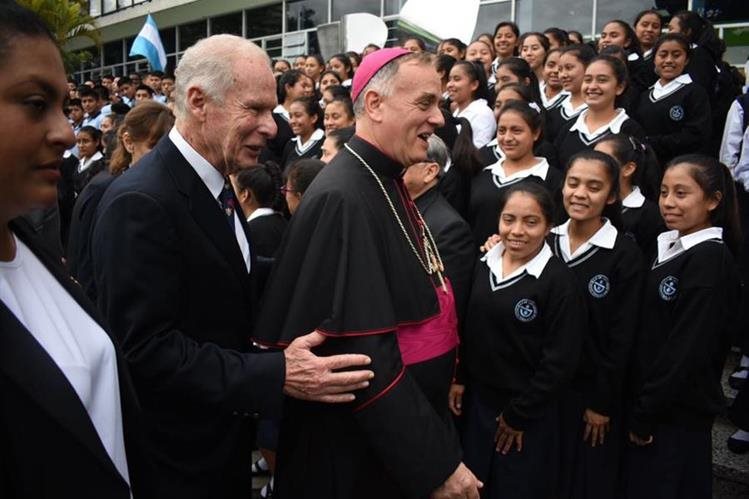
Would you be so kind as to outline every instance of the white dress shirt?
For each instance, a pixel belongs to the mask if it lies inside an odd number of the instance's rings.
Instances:
[[[480,148],[484,146],[494,138],[496,134],[497,123],[493,111],[489,108],[485,99],[476,99],[462,110],[456,109],[453,114],[453,116],[467,119],[470,123],[473,131],[473,142],[476,148]]]
[[[638,186],[634,186],[631,192],[622,200],[622,204],[623,208],[641,208],[645,202],[645,198]]]

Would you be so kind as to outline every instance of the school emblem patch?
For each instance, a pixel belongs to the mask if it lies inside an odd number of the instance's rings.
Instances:
[[[603,298],[609,293],[610,287],[610,283],[608,277],[602,274],[598,274],[590,279],[588,286],[589,293],[595,298]]]
[[[679,105],[675,105],[670,109],[669,114],[670,118],[674,121],[681,121],[684,117],[685,112],[683,107]]]
[[[522,322],[529,322],[533,320],[537,317],[538,313],[537,306],[533,300],[527,299],[522,299],[516,304],[515,309],[515,315],[518,320]]]
[[[677,295],[678,288],[678,278],[671,276],[666,276],[661,282],[659,286],[659,294],[661,298],[665,301],[671,301],[675,299]]]

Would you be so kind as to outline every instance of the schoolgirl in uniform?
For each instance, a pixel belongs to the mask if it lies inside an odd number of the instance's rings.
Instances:
[[[76,144],[78,148],[78,152],[79,162],[72,176],[72,181],[74,196],[77,197],[83,190],[90,180],[100,172],[104,170],[106,166],[104,156],[102,153],[101,142],[102,132],[98,129],[91,126],[83,126],[78,132],[76,139]]]
[[[317,54],[311,54],[306,57],[304,69],[307,76],[313,80],[315,87],[315,89],[319,88],[319,83],[320,77],[323,71],[325,71],[325,62],[321,55]]]
[[[488,84],[488,88],[493,89],[495,82],[492,63],[493,57],[493,51],[492,46],[482,39],[474,40],[468,47],[467,46],[465,60],[480,63],[484,69]]]
[[[293,101],[299,98],[314,95],[314,82],[304,72],[297,70],[290,70],[280,75],[277,85],[277,96],[279,104],[274,109],[272,115],[277,128],[277,134],[267,142],[267,146],[260,158],[261,161],[271,160],[279,163],[282,159],[284,150],[288,142],[293,139],[294,134],[289,123],[290,119],[289,111]]]
[[[438,54],[439,56],[444,54],[452,56],[456,61],[465,60],[467,45],[457,38],[449,38],[444,40],[443,40],[439,47]]]
[[[325,106],[324,113],[324,129],[326,134],[341,128],[353,127],[355,124],[355,119],[353,105],[349,97],[340,97],[334,99]]]
[[[708,499],[712,497],[712,450],[711,429],[715,416],[723,411],[725,403],[720,380],[738,317],[740,298],[740,279],[734,257],[741,241],[734,184],[728,169],[713,158],[701,155],[678,156],[666,168],[661,186],[659,206],[669,231],[659,235],[657,255],[652,261],[644,286],[641,324],[634,370],[635,388],[629,423],[629,439],[632,443],[627,460],[627,498],[656,497],[660,499]]]
[[[692,81],[701,86],[709,95],[713,90],[717,76],[716,62],[720,60],[721,53],[720,41],[714,31],[713,26],[695,12],[687,11],[680,11],[673,16],[668,25],[669,34],[674,33],[679,33],[685,36],[689,42],[690,56],[685,72],[690,75]]]
[[[533,182],[520,182],[504,190],[499,199],[499,231],[503,242],[491,249],[476,266],[464,331],[465,397],[466,403],[463,409],[463,385],[452,385],[450,406],[454,413],[465,413],[463,441],[465,463],[484,484],[483,498],[547,499],[556,493],[558,463],[558,402],[577,366],[585,323],[585,304],[571,271],[553,255],[545,239],[552,225],[554,207],[550,195],[541,185]]]
[[[613,158],[601,152],[588,150],[579,153],[573,157],[567,170],[562,189],[563,204],[569,219],[563,224],[552,229],[549,243],[555,255],[570,267],[587,302],[588,326],[584,333],[581,359],[571,386],[560,404],[561,437],[561,459],[560,498],[583,498],[612,499],[616,496],[622,437],[622,403],[626,373],[639,316],[639,291],[643,275],[642,255],[636,244],[620,230],[619,167]]]
[[[343,81],[336,71],[330,70],[325,70],[321,75],[320,80],[319,91],[321,95],[329,88],[335,86],[341,86]]]
[[[655,72],[654,59],[654,53],[653,49],[661,33],[663,27],[663,23],[661,18],[657,11],[650,9],[639,12],[635,18],[633,23],[635,34],[640,44],[642,52],[643,70],[640,76],[644,78],[643,82],[644,88],[648,88],[657,81],[658,78]]]
[[[497,24],[494,31],[493,40],[493,49],[496,56],[492,63],[492,74],[496,74],[500,62],[506,59],[517,55],[518,46],[518,42],[520,35],[519,27],[513,22],[509,21],[502,21]],[[497,83],[495,81],[491,83]]]
[[[651,78],[648,73],[650,68],[643,62],[642,51],[639,40],[634,30],[629,24],[622,20],[616,20],[608,21],[604,26],[598,44],[599,54],[608,47],[618,46],[624,51],[625,55],[624,61],[627,66],[629,78],[630,86],[634,87],[638,93],[646,89],[653,82],[647,83]]]
[[[324,137],[324,133],[321,128],[323,119],[321,110],[317,101],[312,97],[301,97],[292,102],[290,109],[290,125],[295,136],[287,143],[283,154],[282,165],[284,169],[296,160],[304,158],[319,158]]]
[[[567,164],[572,156],[585,149],[592,149],[597,141],[607,135],[620,132],[635,136],[642,137],[644,133],[640,125],[629,117],[624,109],[616,107],[616,100],[623,93],[627,83],[627,74],[626,67],[622,61],[610,56],[598,56],[591,61],[585,72],[581,88],[587,108],[580,113],[575,121],[566,125],[557,136],[554,144],[557,149],[560,164]]]
[[[660,184],[660,169],[651,149],[635,137],[623,134],[613,134],[605,137],[595,144],[595,150],[612,156],[620,164],[619,193],[622,201],[621,222],[621,230],[637,243],[645,257],[650,258],[655,252],[657,235],[666,230],[657,205],[652,199],[657,199],[656,187]]]
[[[586,67],[595,56],[593,49],[586,45],[571,45],[562,49],[559,60],[559,77],[564,90],[570,95],[560,105],[550,111],[547,119],[546,138],[553,143],[560,131],[566,123],[577,118],[582,111],[587,108],[581,89]]]
[[[564,91],[559,75],[559,62],[561,55],[561,49],[551,49],[546,55],[543,70],[543,79],[540,86],[540,95],[542,102],[544,108],[548,111],[555,108],[561,104],[563,100],[570,95]]]
[[[522,59],[526,60],[536,76],[539,83],[540,90],[540,84],[544,79],[544,63],[547,54],[550,48],[548,38],[543,33],[537,32],[526,32],[519,38],[519,54]]]
[[[459,61],[451,69],[446,89],[452,102],[456,106],[452,116],[465,118],[471,123],[473,134],[473,140],[475,147],[480,148],[487,144],[494,137],[496,130],[496,123],[494,115],[488,103],[490,100],[482,67],[477,63],[469,61]]]
[[[350,59],[345,53],[334,54],[329,60],[328,65],[329,69],[337,74],[341,80],[341,85],[345,87],[351,87],[354,71]]]
[[[677,33],[670,33],[660,37],[654,48],[656,69],[660,79],[646,92],[641,95],[635,111],[635,119],[644,126],[647,141],[653,148],[661,164],[665,164],[678,155],[703,151],[709,141],[711,130],[711,113],[707,94],[701,86],[693,83],[692,77],[684,71],[691,53],[689,42],[683,35]]]
[[[497,139],[505,157],[486,167],[472,179],[470,193],[468,220],[476,242],[483,242],[496,231],[496,211],[497,201],[501,191],[516,183],[528,180],[540,182],[552,194],[557,191],[561,183],[561,175],[559,171],[551,167],[545,158],[535,156],[533,147],[541,136],[543,119],[538,110],[531,108],[529,104],[517,101],[510,101],[505,104],[499,115]]]
[[[496,73],[497,83],[497,88],[500,89],[506,85],[512,83],[518,83],[528,87],[535,103],[539,106],[542,106],[539,87],[539,82],[529,63],[524,59],[517,57],[510,57],[499,63]]]

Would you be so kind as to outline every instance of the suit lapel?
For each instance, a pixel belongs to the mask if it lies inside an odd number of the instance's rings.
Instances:
[[[5,305],[0,301],[0,369],[46,412],[78,440],[101,462],[103,467],[122,479],[103,446],[86,410],[74,389],[55,362],[25,327]],[[60,279],[61,273],[49,264],[49,259],[44,255],[40,256],[38,246],[29,242],[29,235],[20,224],[10,224],[14,232],[40,259],[69,293],[75,285],[68,279]],[[71,293],[85,310],[92,307],[77,299],[76,294],[82,294],[81,290]]]
[[[242,284],[243,289],[249,293],[249,283],[247,277],[247,268],[236,238],[232,232],[218,203],[213,197],[207,187],[187,161],[167,136],[160,143],[160,152],[164,157],[164,165],[168,168],[176,182],[178,188],[187,198],[190,214],[213,244],[226,259],[235,274]],[[240,210],[240,221],[242,223]]]

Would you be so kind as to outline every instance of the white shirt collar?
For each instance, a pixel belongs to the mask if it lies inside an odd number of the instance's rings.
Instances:
[[[562,99],[569,95],[569,92],[563,90],[553,97],[549,98],[546,96],[545,91],[547,84],[545,81],[539,81],[539,88],[542,104],[545,109],[549,109],[558,103]]]
[[[569,120],[574,117],[579,113],[583,111],[588,108],[587,104],[583,102],[579,107],[573,109],[572,100],[573,99],[569,98],[563,101],[561,105],[563,113]]]
[[[712,239],[722,239],[723,229],[719,227],[709,227],[681,237],[680,238],[677,230],[668,231],[660,234],[657,239],[658,253],[657,262],[660,263],[676,256],[705,241]]]
[[[284,107],[282,104],[278,104],[273,110],[273,114],[274,113],[281,115],[287,122],[290,120],[290,116],[288,111]]]
[[[261,207],[254,210],[247,218],[247,222],[249,222],[254,219],[264,216],[272,215],[274,212],[274,210],[270,208],[265,207]]]
[[[225,182],[224,176],[192,147],[184,138],[174,126],[169,133],[169,138],[201,179],[209,190],[212,196],[217,199],[223,189]]]
[[[649,59],[653,53],[653,49],[652,48],[648,50],[646,50],[643,54],[643,59]]]
[[[578,131],[587,137],[585,138],[592,139],[599,136],[603,133],[608,130],[615,134],[619,133],[623,124],[629,117],[624,109],[619,108],[617,116],[613,120],[597,129],[591,133],[588,128],[585,119],[588,113],[587,109],[580,113],[574,125],[571,127],[570,132],[574,131]]]
[[[659,79],[652,87],[652,95],[655,99],[659,99],[672,93],[684,86],[692,83],[692,79],[689,74],[685,73],[667,83],[666,85],[662,85]]]
[[[526,272],[536,278],[540,277],[543,271],[553,254],[548,244],[544,242],[543,246],[539,253],[524,265],[520,267],[507,276],[502,276],[502,256],[505,249],[504,245],[500,242],[483,256],[481,260],[485,262],[491,271],[499,282],[505,281]]]
[[[626,196],[622,201],[622,206],[625,208],[639,208],[643,206],[645,201],[645,198],[638,186],[634,186],[631,193]]]
[[[553,228],[552,232],[560,236],[559,245],[565,261],[569,261],[576,257],[581,255],[587,251],[593,246],[606,249],[611,249],[614,247],[618,233],[617,229],[611,224],[610,220],[606,219],[603,226],[589,239],[584,244],[580,245],[574,253],[571,252],[569,234],[570,219],[563,224]]]
[[[483,98],[479,98],[474,100],[470,103],[462,110],[460,111],[456,108],[454,112],[453,111],[453,116],[457,117],[461,117],[466,115],[466,113],[473,113],[480,107],[478,106],[488,107],[487,101]]]
[[[99,151],[96,151],[96,153],[90,157],[86,159],[79,159],[78,173],[81,173],[87,170],[94,162],[103,158],[103,154]]]
[[[504,158],[491,165],[485,167],[485,170],[489,170],[499,183],[502,184],[531,176],[535,176],[545,180],[547,176],[550,167],[546,158],[535,158],[539,161],[533,166],[523,170],[518,171],[508,176],[506,174],[503,166],[505,159]]]
[[[297,143],[296,148],[299,154],[303,154],[312,147],[316,143],[324,137],[324,130],[317,128],[312,134],[309,139],[305,143],[301,143],[301,137],[297,136],[293,138]]]

